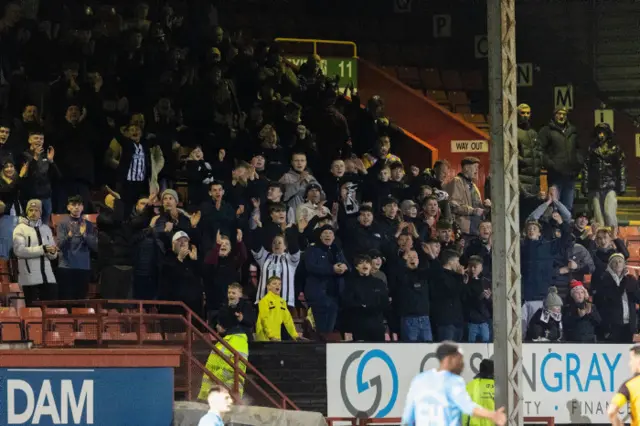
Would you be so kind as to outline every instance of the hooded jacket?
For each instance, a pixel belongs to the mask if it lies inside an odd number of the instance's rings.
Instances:
[[[540,174],[543,163],[543,152],[536,131],[530,128],[524,128],[524,126],[519,126],[517,135],[518,145],[518,161],[520,189],[522,195],[535,196],[538,194],[540,187]]]
[[[21,216],[13,234],[13,251],[18,259],[19,275],[19,284],[22,286],[32,286],[51,283],[56,283],[50,261],[57,258],[58,253],[52,254],[45,253],[44,245],[55,246],[55,242],[50,228],[39,220],[35,222]]]
[[[300,173],[292,169],[283,175],[279,181],[279,182],[285,186],[284,201],[287,205],[295,211],[297,211],[297,207],[303,203],[307,186],[314,184],[320,186],[319,182],[310,173],[307,180],[303,180]],[[324,192],[322,192],[322,197],[325,198]]]
[[[589,147],[587,157],[582,169],[582,176],[581,189],[583,194],[587,194],[592,191],[608,191],[613,190],[619,195],[623,194],[626,189],[626,169],[624,163],[625,156],[620,146],[613,142],[613,134],[609,126],[605,122],[595,128],[596,134],[603,130],[606,134],[606,138],[604,142],[597,140]]]

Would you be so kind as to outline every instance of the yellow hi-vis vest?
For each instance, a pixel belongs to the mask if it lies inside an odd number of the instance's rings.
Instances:
[[[233,367],[234,357],[233,353],[222,344],[219,341],[215,346],[220,352],[224,354],[225,360],[213,350],[209,356],[206,365],[207,370],[232,390],[234,382],[234,371]],[[230,346],[247,360],[249,351],[248,344],[248,338],[246,334],[233,334],[225,336],[224,339]],[[205,373],[203,373],[202,383],[198,398],[202,400],[207,400],[209,391],[212,385],[217,384]],[[243,396],[244,380],[243,376],[239,375],[239,395]],[[239,362],[239,366],[242,372],[246,372],[246,364],[243,362]]]
[[[495,410],[494,389],[495,384],[494,379],[480,378],[476,378],[467,384],[467,391],[473,401],[482,407],[488,410]],[[494,426],[493,422],[487,419],[477,418],[464,415],[462,425],[465,426]]]

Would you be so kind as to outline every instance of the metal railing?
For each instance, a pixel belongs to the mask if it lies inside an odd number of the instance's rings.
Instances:
[[[41,336],[36,342],[41,347],[59,347],[88,345],[100,347],[128,345],[182,345],[184,362],[179,369],[186,374],[186,387],[176,386],[175,391],[186,391],[187,399],[194,400],[194,388],[199,384],[203,374],[228,389],[235,401],[241,400],[240,387],[249,385],[270,405],[276,408],[300,410],[295,404],[203,320],[182,302],[161,301],[107,300],[74,300],[42,301],[36,303],[41,309],[41,317],[25,318],[25,328],[41,321]],[[233,369],[233,385],[229,386],[213,374],[198,357],[208,356],[213,351]],[[218,343],[232,355],[226,354],[217,347]],[[71,313],[60,313],[62,308],[71,308]],[[240,367],[246,365],[246,372]]]
[[[356,43],[352,41],[331,40],[317,39],[293,38],[281,38],[279,37],[274,40],[279,43],[306,43],[313,44],[313,53],[317,55],[318,49],[317,50],[318,44],[328,44],[350,46],[353,48],[353,58],[358,58],[358,51]]]

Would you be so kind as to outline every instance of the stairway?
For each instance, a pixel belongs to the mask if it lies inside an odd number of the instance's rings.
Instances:
[[[605,94],[611,106],[623,110],[632,117],[640,117],[640,49],[637,41],[640,37],[640,3],[630,2],[602,2],[596,9],[595,39],[597,42],[594,47],[595,57],[595,77],[600,90]]]

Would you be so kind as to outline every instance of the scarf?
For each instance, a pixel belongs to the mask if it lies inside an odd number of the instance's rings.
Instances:
[[[559,323],[559,327],[561,331],[562,329],[562,323],[561,321],[562,317],[562,313],[560,312],[553,312],[546,309],[543,309],[540,320],[544,323],[548,323],[550,318]]]

